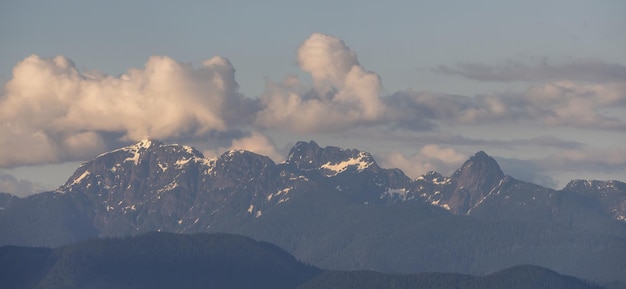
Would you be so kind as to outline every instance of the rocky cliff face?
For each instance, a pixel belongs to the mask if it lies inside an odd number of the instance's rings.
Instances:
[[[496,161],[485,153],[480,151],[463,164],[461,168],[456,171],[450,178],[450,183],[454,188],[447,203],[450,205],[452,211],[457,214],[462,214],[467,212],[478,204],[489,195],[505,176]]]

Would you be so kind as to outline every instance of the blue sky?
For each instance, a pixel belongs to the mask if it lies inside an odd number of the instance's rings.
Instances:
[[[0,79],[3,85],[0,97],[0,188],[24,196],[29,191],[60,186],[80,163],[102,152],[147,137],[192,144],[211,156],[230,148],[243,148],[269,154],[279,162],[294,141],[314,139],[321,144],[371,150],[383,165],[401,167],[411,177],[432,169],[448,174],[479,149],[497,158],[507,174],[559,188],[572,178],[626,179],[626,117],[626,12],[626,2],[620,1],[282,1],[180,1],[163,3],[149,1],[7,1],[0,4]],[[179,103],[162,121],[152,121],[161,107],[146,105],[146,99],[163,104]],[[146,90],[131,86],[141,79],[162,79]],[[193,110],[194,118],[181,117],[181,112]],[[225,87],[206,84],[218,78]],[[128,111],[114,113],[122,107]]]

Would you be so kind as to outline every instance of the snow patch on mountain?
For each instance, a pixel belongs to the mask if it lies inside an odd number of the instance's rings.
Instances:
[[[283,196],[285,196],[293,189],[292,187],[288,187],[278,191],[275,193],[269,194],[266,198],[266,199],[268,202],[272,200],[273,198],[277,197],[281,197],[277,203],[278,204],[279,204],[288,200],[290,198],[286,197]]]
[[[442,177],[440,178],[436,178],[432,180],[432,183],[438,185],[445,185],[450,183],[451,182],[451,178]]]
[[[90,172],[87,170],[85,170],[78,178],[74,179],[70,185],[68,186],[74,186],[72,185],[78,184],[84,179],[90,175]]]
[[[393,199],[395,198],[400,200],[401,201],[406,201],[408,196],[409,190],[408,190],[404,188],[396,188],[398,189],[391,188],[387,188],[380,197],[380,199],[388,198],[389,199]]]
[[[333,172],[327,176],[335,176],[343,172],[351,167],[356,167],[357,172],[361,172],[374,164],[374,163],[371,159],[370,155],[364,152],[360,152],[357,157],[347,159],[347,160],[336,163],[328,162],[320,167],[320,168]]]
[[[131,161],[135,164],[133,165],[138,165],[139,161],[139,159],[141,156],[141,152],[147,149],[148,149],[154,145],[158,145],[156,143],[150,140],[145,139],[135,144],[122,149],[123,150],[133,154],[132,156],[125,159],[124,162],[128,162]]]
[[[133,156],[125,159],[124,162],[127,162],[131,161],[135,164],[133,165],[138,165],[139,161],[140,154],[138,150],[134,150],[136,151],[131,151],[132,154],[133,152]]]
[[[490,192],[479,200],[473,207],[468,210],[466,214],[469,216],[472,210],[472,209],[476,208],[479,206],[487,199],[491,196],[494,195],[499,195],[500,193],[500,189],[505,180],[506,179],[501,179],[503,180],[500,180],[498,185],[493,188]],[[535,197],[532,197],[533,200],[535,200]]]
[[[194,149],[190,146],[186,145],[182,145],[183,150],[189,154],[195,154],[194,151]]]
[[[174,180],[164,187],[158,190],[157,189],[157,193],[166,192],[166,191],[170,191],[178,187],[179,185],[176,180]]]
[[[192,159],[193,158],[184,158],[177,160],[175,163],[176,167],[180,169],[182,168],[189,163]]]

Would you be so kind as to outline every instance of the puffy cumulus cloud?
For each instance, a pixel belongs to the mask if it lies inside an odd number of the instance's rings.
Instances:
[[[43,163],[82,158],[104,149],[106,143],[102,135],[119,134],[124,141],[135,141],[146,138],[169,139],[190,135],[201,136],[213,130],[225,130],[230,125],[250,122],[257,105],[254,100],[244,98],[239,92],[234,75],[235,71],[228,59],[216,57],[206,60],[198,69],[167,57],[151,57],[142,69],[131,69],[121,76],[109,76],[97,72],[81,73],[70,59],[62,56],[46,59],[33,54],[14,66],[12,78],[4,85],[0,99],[0,143],[3,148],[0,154],[0,167],[8,167],[18,165]]]
[[[206,150],[202,153],[207,157],[216,157],[226,151],[233,150],[245,150],[269,157],[277,163],[285,159],[278,151],[273,141],[268,137],[258,132],[253,132],[248,135],[237,139],[233,139],[230,147],[222,148],[215,150]]]
[[[273,127],[303,133],[335,132],[363,124],[379,122],[383,119],[386,111],[385,102],[380,98],[381,82],[377,74],[365,70],[359,63],[355,53],[341,40],[331,36],[315,33],[308,38],[298,49],[298,63],[301,69],[311,75],[314,83],[313,88],[308,88],[295,76],[288,77],[281,83],[268,83],[266,90],[261,97],[261,104],[263,108],[257,116],[256,123],[263,127]]]
[[[359,66],[356,53],[348,48],[342,40],[334,37],[318,33],[314,33],[301,45],[297,52],[299,65],[302,70],[310,73],[316,88],[320,93],[324,94],[334,87],[342,87],[348,75],[353,68]]]
[[[36,183],[26,180],[22,179],[18,179],[14,176],[9,174],[0,173],[0,192],[10,193],[19,197],[24,197],[30,195],[50,189],[38,183]]]
[[[609,109],[620,109],[622,118],[626,110],[626,83],[594,84],[582,84],[569,81],[562,81],[530,87],[515,104],[526,112],[528,117],[535,117],[543,120],[546,125],[555,126],[570,126],[584,128],[593,128],[626,130],[626,120],[610,114],[605,111]]]
[[[263,155],[267,156],[271,158],[275,161],[281,161],[285,158],[279,154],[275,144],[270,138],[257,132],[253,132],[250,136],[239,139],[234,139],[230,148],[231,149],[237,149],[251,151]]]
[[[449,175],[463,163],[468,157],[464,154],[457,151],[451,148],[446,148],[433,144],[429,144],[424,146],[416,153],[410,156],[406,156],[398,152],[392,152],[382,155],[382,159],[381,163],[383,167],[392,168],[399,168],[410,177],[415,178],[429,171],[436,171],[444,175]]]

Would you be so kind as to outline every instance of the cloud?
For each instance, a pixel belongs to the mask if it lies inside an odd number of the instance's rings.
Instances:
[[[418,92],[411,90],[396,93],[390,96],[387,102],[394,113],[393,117],[398,126],[413,130],[421,130],[427,128],[435,128],[439,123],[452,124],[471,124],[483,122],[488,122],[510,118],[509,110],[501,98],[494,96],[488,96],[480,95],[471,97],[467,96],[454,95],[424,92]]]
[[[310,74],[314,84],[312,88],[307,88],[296,76],[290,76],[280,83],[268,83],[265,93],[261,97],[261,104],[263,108],[258,114],[256,122],[259,126],[267,128],[278,128],[289,131],[304,133],[317,133],[342,131],[355,126],[371,123],[375,123],[383,119],[385,112],[385,104],[380,98],[381,86],[380,77],[376,74],[365,70],[359,63],[355,52],[346,46],[344,42],[337,38],[319,33],[314,33],[298,49],[298,63],[301,69]]]
[[[252,132],[252,134],[248,137],[233,140],[232,144],[230,149],[237,149],[251,151],[262,155],[267,156],[277,162],[284,160],[284,157],[280,154],[279,154],[275,144],[269,137],[265,136],[260,133],[256,132]]]
[[[606,111],[612,109],[622,110],[621,117],[626,110],[626,83],[600,84],[581,84],[568,81],[563,81],[532,86],[510,104],[525,112],[522,114],[528,118],[534,117],[543,120],[544,124],[551,126],[568,126],[582,128],[593,128],[617,130],[626,130],[626,120],[610,115]]]
[[[103,134],[120,134],[125,141],[135,141],[146,138],[170,139],[192,135],[201,136],[213,130],[225,130],[234,125],[250,123],[257,104],[255,100],[244,98],[239,92],[234,76],[235,70],[227,58],[215,57],[203,62],[198,69],[189,64],[179,63],[168,57],[151,57],[142,69],[131,69],[121,76],[104,75],[97,72],[81,73],[70,59],[62,56],[46,59],[33,54],[16,65],[13,71],[13,76],[5,85],[0,98],[0,145],[4,148],[0,154],[0,167],[5,167],[80,159],[103,150],[106,144]]]
[[[355,52],[338,38],[314,32],[296,51],[299,68],[311,78],[311,84],[292,74],[279,82],[268,81],[264,91],[259,98],[244,97],[239,91],[234,68],[228,59],[217,56],[204,61],[198,67],[163,56],[150,57],[143,67],[131,69],[119,76],[109,76],[96,71],[80,72],[71,60],[65,57],[42,58],[36,55],[29,56],[14,67],[13,76],[4,84],[0,97],[0,167],[43,164],[90,158],[108,149],[146,138],[192,142],[207,142],[210,147],[225,148],[236,145],[280,158],[271,139],[250,131],[266,131],[324,135],[353,132],[361,129],[372,135],[374,130],[388,130],[402,133],[437,132],[445,125],[469,127],[490,124],[566,127],[626,131],[626,79],[621,79],[623,66],[591,61],[556,66],[545,63],[532,66],[512,61],[501,68],[468,66],[440,69],[442,73],[477,75],[480,71],[485,79],[490,79],[489,74],[500,75],[505,79],[550,80],[532,84],[524,91],[495,93],[470,96],[407,90],[383,96],[381,78],[361,65]],[[462,144],[511,146],[526,140],[483,140],[445,136],[442,142],[423,140],[422,144]],[[546,137],[527,140],[529,145],[536,145],[579,149],[581,144]],[[598,76],[577,76],[574,67],[583,70],[580,74],[598,72]]]
[[[446,148],[433,144],[429,144],[424,146],[415,154],[407,156],[399,152],[393,152],[382,155],[381,162],[381,167],[392,168],[399,168],[410,177],[415,178],[429,171],[436,171],[444,175],[449,175],[463,163],[468,157],[464,154],[458,152],[451,148]]]
[[[534,183],[545,187],[557,189],[559,184],[557,182],[537,161],[512,158],[494,157],[500,166],[504,173],[522,181]]]
[[[0,192],[9,193],[20,197],[24,197],[36,193],[42,192],[49,189],[42,185],[37,183],[22,179],[18,179],[12,175],[0,173]]]
[[[591,148],[566,150],[555,153],[543,159],[536,161],[537,165],[549,170],[556,171],[597,171],[609,173],[626,169],[626,148],[617,147],[603,149]]]
[[[441,73],[455,75],[482,81],[522,81],[533,82],[525,91],[499,93],[469,97],[406,92],[400,93],[398,97],[411,99],[414,105],[424,106],[423,110],[430,110],[432,115],[441,122],[457,124],[462,123],[474,124],[488,121],[523,122],[528,124],[626,131],[626,121],[623,117],[626,113],[626,66],[615,63],[607,63],[596,60],[582,60],[556,65],[549,64],[546,59],[534,65],[528,65],[522,62],[509,60],[504,65],[493,66],[476,63],[464,63],[450,67],[442,65],[432,70]]]
[[[399,134],[391,134],[384,132],[380,134],[372,133],[368,135],[383,140],[391,138],[395,140],[409,143],[435,143],[441,145],[460,146],[483,147],[492,147],[510,149],[521,146],[527,146],[550,147],[564,149],[578,149],[583,148],[586,144],[576,141],[567,140],[548,135],[526,138],[513,138],[508,140],[496,139],[482,139],[469,137],[459,134],[453,134],[445,132],[434,132],[430,133],[422,132],[414,135],[408,134],[403,132]]]
[[[424,129],[424,124],[473,125],[496,122],[555,127],[555,126],[614,130],[626,130],[626,119],[622,119],[626,112],[626,82],[620,83],[585,84],[568,81],[562,81],[533,85],[522,92],[509,92],[486,95],[466,96],[409,91],[394,93],[387,102],[390,111],[395,111],[396,121],[401,127],[415,130]]]
[[[562,188],[570,179],[562,179],[563,177],[582,176],[586,178],[594,178],[599,177],[606,178],[609,176],[624,181],[620,173],[626,170],[626,149],[619,147],[611,147],[602,149],[585,147],[579,148],[562,150],[539,159],[522,159],[495,157],[505,173],[521,180],[535,183],[544,186],[556,189]]]
[[[284,160],[284,156],[279,153],[273,141],[268,137],[258,132],[251,132],[250,135],[242,137],[237,139],[233,139],[231,146],[226,148],[224,147],[214,150],[206,150],[202,153],[207,157],[216,157],[222,154],[223,152],[231,150],[247,150],[262,155],[270,157],[273,161],[278,162]]]
[[[575,61],[556,65],[550,64],[546,58],[539,62],[529,65],[521,61],[508,60],[503,64],[497,66],[470,62],[460,63],[452,66],[444,65],[440,65],[432,69],[433,72],[452,75],[456,75],[470,79],[481,81],[508,82],[518,81],[537,82],[547,82],[569,80],[569,81],[602,83],[607,82],[622,82],[626,77],[626,66],[614,63],[607,63],[593,59]]]

